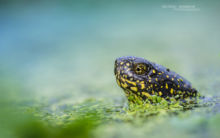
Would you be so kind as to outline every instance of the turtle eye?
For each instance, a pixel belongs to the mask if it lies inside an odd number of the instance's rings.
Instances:
[[[142,63],[139,63],[134,65],[134,70],[136,74],[140,75],[146,73],[147,69],[147,66],[146,65]]]

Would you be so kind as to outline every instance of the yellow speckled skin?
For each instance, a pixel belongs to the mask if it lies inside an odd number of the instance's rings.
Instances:
[[[127,96],[132,95],[131,94],[136,96],[143,100],[150,99],[152,95],[156,95],[168,100],[172,97],[176,99],[176,100],[189,98],[190,97],[196,97],[197,95],[197,90],[193,88],[192,87],[189,81],[188,81],[182,77],[178,74],[161,65],[154,63],[151,62],[142,58],[135,57],[131,56],[126,56],[128,57],[121,57],[116,59],[114,72],[115,72],[117,84],[125,91],[126,95]]]

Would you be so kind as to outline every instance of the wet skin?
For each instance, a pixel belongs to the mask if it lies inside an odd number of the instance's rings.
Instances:
[[[152,95],[156,95],[168,100],[172,97],[176,99],[177,100],[181,99],[182,100],[189,98],[196,97],[197,95],[197,90],[193,88],[192,89],[191,83],[184,78],[178,74],[163,66],[149,61],[142,58],[132,56],[128,56],[126,57],[121,57],[116,59],[114,72],[116,77],[117,84],[125,91],[126,96],[134,95],[140,99],[143,100],[150,99]]]

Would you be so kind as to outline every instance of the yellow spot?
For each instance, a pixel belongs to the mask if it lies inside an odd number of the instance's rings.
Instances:
[[[159,72],[158,75],[161,75],[161,72]]]
[[[145,88],[145,84],[141,84],[141,89],[144,89]]]
[[[135,81],[138,83],[139,83],[139,80]]]
[[[127,88],[128,87],[127,83],[123,83],[125,84],[121,83],[121,85],[123,88]]]
[[[152,94],[154,94],[154,91],[152,89]]]
[[[151,82],[151,79],[149,79],[149,82]]]
[[[166,87],[167,90],[168,88],[168,84],[166,82],[165,86],[166,84],[165,88]]]
[[[120,71],[117,71],[117,75],[120,75]]]
[[[119,80],[116,80],[117,84],[120,86],[121,86]]]
[[[144,95],[148,98],[152,97],[151,96],[150,94],[146,92],[142,92],[142,95]]]
[[[156,88],[157,84],[155,84],[155,86]]]
[[[174,91],[172,87],[170,90],[171,95],[172,93],[173,95],[173,91]]]
[[[125,80],[122,76],[121,79],[124,83],[125,81]]]
[[[131,64],[127,63],[125,64],[128,66]]]
[[[153,84],[151,84],[151,88],[153,88]]]
[[[163,88],[163,86],[160,87]]]
[[[142,83],[144,83],[144,81],[139,82]]]
[[[174,81],[174,78],[170,79],[173,81]]]
[[[158,81],[158,78],[154,79],[157,81]]]
[[[166,75],[167,78],[169,78],[169,75]]]
[[[119,63],[122,65],[125,63],[123,62]]]
[[[135,86],[136,86],[136,83],[128,80],[126,80],[126,82],[131,84]]]
[[[180,81],[183,81],[183,79],[178,79],[178,83]]]
[[[156,72],[153,68],[153,73],[157,73]]]
[[[136,92],[137,92],[138,88],[137,90],[137,87],[130,87],[130,89]]]
[[[159,96],[163,95],[162,94],[161,90],[159,93]]]
[[[180,85],[178,85],[178,88],[180,88]]]

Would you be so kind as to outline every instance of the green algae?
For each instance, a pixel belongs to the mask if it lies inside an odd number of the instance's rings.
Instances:
[[[218,30],[219,23],[217,2],[211,2],[194,1],[195,6],[201,8],[201,12],[184,12],[161,8],[167,5],[184,5],[184,2],[155,2],[132,2],[127,3],[115,1],[110,3],[100,2],[83,2],[79,5],[66,2],[60,4],[47,2],[48,5],[42,5],[38,2],[22,3],[18,6],[3,6],[2,13],[4,22],[1,26],[2,34],[2,40],[0,59],[1,63],[0,74],[0,138],[38,138],[74,137],[83,138],[132,138],[136,137],[165,138],[177,137],[182,138],[204,138],[208,137],[219,138],[220,120],[220,99],[213,96],[220,96],[220,74],[219,70],[220,64]],[[170,68],[188,79],[207,98],[193,102],[180,103],[172,99],[168,102],[156,96],[152,96],[152,103],[139,101],[135,103],[128,103],[121,89],[117,86],[113,73],[114,59],[124,55],[136,55],[156,62]],[[63,5],[68,5],[68,10],[63,7]]]
[[[187,120],[191,118],[192,122],[189,123],[198,123],[191,117],[199,117],[195,112],[204,113],[204,111],[197,111],[199,107],[188,103],[188,106],[180,104],[179,102],[175,102],[171,103],[165,100],[161,100],[160,102],[154,103],[147,102],[142,104],[130,103],[126,104],[123,106],[118,106],[113,103],[104,101],[104,100],[88,99],[82,102],[72,105],[66,105],[65,108],[60,108],[55,112],[49,112],[49,108],[44,109],[45,107],[49,107],[49,105],[43,105],[29,107],[20,109],[16,109],[19,116],[23,116],[18,123],[12,127],[15,131],[11,134],[12,136],[25,138],[26,137],[40,137],[44,138],[53,137],[77,137],[81,138],[98,137],[102,137],[106,134],[102,133],[97,134],[98,131],[107,129],[106,125],[113,125],[118,126],[126,124],[130,127],[133,125],[139,127],[143,126],[147,129],[151,129],[148,127],[157,127],[161,122],[165,124],[166,120],[171,120],[174,118],[178,119],[177,125],[179,122],[181,126],[185,126],[181,122],[181,120]],[[215,105],[213,101],[211,106],[210,104],[207,109],[212,109]],[[211,122],[207,121],[206,123],[213,123],[213,118]],[[20,119],[16,116],[11,116],[16,118],[14,119]],[[145,126],[145,122],[146,123],[151,126]],[[202,122],[205,119],[202,115]],[[209,131],[215,131],[214,127],[213,129]],[[204,107],[201,103],[200,106]],[[147,132],[151,134],[151,131]]]
[[[161,137],[162,134],[164,138],[182,135],[178,137],[200,137],[204,135],[208,137],[217,137],[219,134],[218,130],[219,126],[220,97],[210,97],[206,96],[205,98],[187,99],[183,102],[175,100],[175,98],[172,98],[168,101],[156,95],[151,97],[151,100],[143,101],[130,97],[134,102],[128,102],[122,99],[116,100],[105,98],[89,98],[76,102],[73,101],[66,103],[66,99],[61,97],[56,100],[51,102],[50,98],[46,99],[36,99],[20,95],[20,91],[22,92],[22,87],[17,86],[13,83],[8,82],[8,86],[13,86],[13,87],[4,87],[3,91],[8,92],[2,95],[0,107],[1,107],[0,121],[1,126],[0,133],[0,137],[9,138],[27,138],[31,137],[40,138],[57,138],[68,137],[87,138],[118,137],[122,138],[137,137],[145,137],[146,135],[150,137]],[[10,90],[14,87],[17,90],[16,96],[11,96]],[[159,133],[155,130],[160,130],[160,133]]]
[[[218,132],[216,128],[218,128],[219,116],[218,118],[220,99],[217,97],[207,97],[203,99],[196,98],[196,100],[189,99],[184,102],[177,101],[173,98],[168,101],[158,96],[152,96],[152,100],[143,101],[139,100],[136,102],[129,102],[121,100],[118,102],[112,100],[101,98],[103,99],[89,98],[79,102],[64,103],[65,99],[61,99],[56,102],[49,102],[49,100],[37,100],[24,98],[21,100],[12,97],[8,100],[6,95],[0,99],[2,99],[0,119],[1,117],[1,137],[6,137],[14,138],[12,137],[25,138],[34,137],[47,138],[76,137],[80,138],[107,137],[129,137],[133,136],[146,135],[160,137],[154,130],[159,129],[162,134],[168,131],[174,130],[179,133],[184,133],[183,136],[192,136],[199,137],[204,133],[201,129],[207,129],[208,136],[217,136]],[[176,136],[176,133],[170,133],[170,136]],[[119,130],[123,127],[124,131]],[[117,135],[112,136],[113,132]],[[191,126],[190,129],[187,127]],[[165,135],[164,137],[169,137]]]

